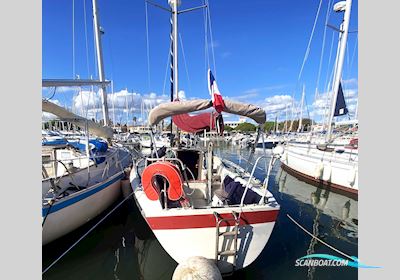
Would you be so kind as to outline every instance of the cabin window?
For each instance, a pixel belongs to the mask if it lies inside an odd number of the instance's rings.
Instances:
[[[52,155],[42,155],[42,162],[43,166],[47,168],[51,168],[52,167],[51,156]]]
[[[69,159],[71,158],[71,154],[70,151],[61,151],[60,154],[60,159]]]

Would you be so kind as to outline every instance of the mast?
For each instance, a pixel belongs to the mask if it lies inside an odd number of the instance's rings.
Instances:
[[[300,113],[300,118],[298,127],[297,132],[301,132],[302,130],[302,121],[303,113],[303,109],[305,94],[305,86],[303,83],[303,89],[301,102]]]
[[[113,118],[113,127],[117,126],[116,125],[115,112],[115,102],[114,100],[115,96],[114,92],[113,81],[111,81],[111,88],[113,99],[112,97],[112,102]]]
[[[173,102],[174,98],[178,98],[178,40],[177,42],[178,34],[178,7],[181,3],[181,0],[168,0],[168,4],[170,5],[171,9],[171,20],[170,18],[171,26],[171,32],[170,36],[171,42],[170,54],[171,58],[171,78],[170,76],[171,82],[171,102]],[[174,124],[171,117],[171,131],[170,143],[173,147],[173,136],[174,132],[178,132],[177,128]],[[179,140],[179,136],[178,137]]]
[[[348,29],[349,25],[351,8],[352,0],[347,0],[339,2],[334,5],[334,9],[336,12],[340,12],[344,11],[344,18],[342,23],[340,26],[339,47],[336,66],[332,88],[332,99],[331,106],[330,117],[328,121],[328,126],[327,141],[331,140],[332,128],[332,124],[334,116],[336,102],[343,68],[345,54],[346,44],[347,46]]]
[[[128,128],[129,117],[128,104],[128,100],[127,96],[128,94],[128,90],[126,87],[125,91],[126,91],[125,97],[126,113],[126,124]]]
[[[291,114],[291,120],[289,129],[290,133],[292,130],[294,118],[294,105],[295,107],[294,102],[295,102],[294,97],[294,93],[293,95],[292,103]]]
[[[284,129],[286,134],[288,131],[288,104],[286,104],[286,108],[285,112],[286,111],[285,120]]]
[[[171,79],[172,77],[173,90],[171,93],[171,101],[173,101],[173,98],[177,98],[178,96],[178,40],[177,42],[178,34],[178,7],[182,1],[178,0],[169,0],[168,2],[172,9],[171,22],[172,26],[171,31],[171,37],[172,51],[171,56],[172,60],[172,72]]]
[[[93,16],[95,39],[97,59],[98,68],[99,76],[99,81],[101,82],[105,82],[105,78],[102,52],[101,43],[101,36],[102,32],[100,26],[98,15],[97,4],[97,0],[92,0],[93,10]],[[109,124],[108,110],[107,99],[106,88],[105,84],[102,84],[100,89],[100,93],[102,101],[102,107],[104,123],[104,126],[108,126]]]

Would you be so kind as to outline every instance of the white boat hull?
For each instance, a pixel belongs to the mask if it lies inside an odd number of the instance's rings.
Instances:
[[[123,176],[123,172],[119,172],[106,180],[83,190],[70,195],[64,199],[57,202],[50,209],[47,207],[42,209],[42,215],[43,219],[47,215],[45,222],[42,229],[42,244],[44,245],[76,229],[92,219],[108,208],[111,204],[117,200],[121,193],[121,179]]]
[[[202,256],[209,259],[215,259],[216,255],[216,221],[213,213],[217,212],[225,218],[232,218],[232,211],[241,212],[238,206],[234,207],[199,209],[169,209],[166,211],[152,211],[153,207],[149,204],[160,202],[152,202],[148,201],[143,191],[138,188],[135,192],[135,196],[138,206],[142,209],[148,209],[148,211],[141,210],[143,216],[164,249],[178,264],[193,256]],[[244,206],[242,210],[238,236],[238,250],[235,270],[244,268],[252,263],[259,255],[266,245],[271,234],[279,211],[278,204],[274,207],[263,205]],[[221,273],[228,273],[232,271],[232,265],[234,262],[234,256],[224,256],[217,262]],[[220,236],[218,251],[233,250],[234,246],[233,241],[233,236]],[[234,221],[224,227],[221,223],[220,232],[233,231]]]
[[[336,190],[348,193],[358,194],[358,152],[346,149],[343,153],[338,153],[334,151],[330,152],[318,150],[315,146],[311,146],[307,144],[292,144],[290,143],[285,146],[285,152],[280,160],[284,167],[289,173],[293,173],[293,175],[307,179],[313,183],[326,185],[331,187]]]

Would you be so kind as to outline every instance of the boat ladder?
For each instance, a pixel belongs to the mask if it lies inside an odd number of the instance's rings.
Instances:
[[[237,244],[239,225],[240,221],[238,213],[232,210],[232,218],[222,218],[220,214],[214,211],[214,215],[216,220],[216,237],[215,258],[216,265],[221,258],[222,257],[226,257],[233,256],[232,270],[231,273],[233,273],[235,269],[237,256]],[[228,238],[232,236],[233,244],[233,249],[230,249],[232,243],[226,243],[230,245],[225,247],[229,248],[225,251],[223,247],[221,252],[219,248],[220,242],[220,237]],[[220,227],[227,225],[227,231],[221,232]],[[232,221],[235,223],[233,229],[229,226]]]

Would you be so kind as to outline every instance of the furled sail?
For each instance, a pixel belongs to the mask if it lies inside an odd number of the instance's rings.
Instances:
[[[212,102],[209,100],[196,99],[198,100],[178,101],[160,104],[151,110],[148,117],[149,125],[151,126],[156,125],[165,118],[177,115],[198,111],[207,109],[212,107]]]
[[[335,108],[334,115],[335,117],[344,115],[348,113],[348,109],[347,109],[342,88],[341,83],[339,83],[338,95],[337,96]]]
[[[148,120],[150,126],[156,125],[165,118],[187,113],[194,112],[207,109],[213,106],[212,101],[208,100],[197,99],[197,100],[182,101],[178,101],[161,104],[152,109],[149,114]],[[224,100],[224,107],[223,111],[232,114],[239,115],[251,118],[259,124],[265,123],[266,119],[266,114],[264,110],[256,106],[249,104],[240,103],[228,100]]]
[[[50,113],[57,116],[61,119],[72,123],[83,129],[87,126],[90,133],[99,137],[107,139],[111,139],[113,136],[113,131],[111,127],[107,127],[77,115],[51,102],[46,100],[42,100],[42,111]]]
[[[266,115],[265,110],[259,107],[249,104],[240,103],[228,100],[224,100],[224,104],[225,106],[223,110],[225,112],[233,114],[238,115],[244,116],[252,119],[258,123],[259,124],[264,124],[266,121]]]

